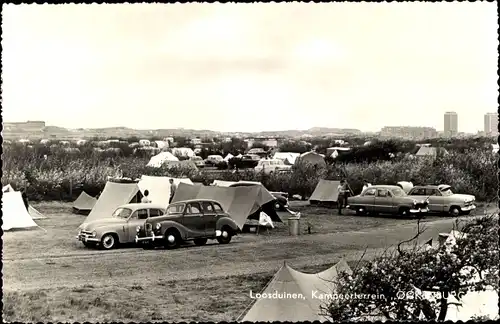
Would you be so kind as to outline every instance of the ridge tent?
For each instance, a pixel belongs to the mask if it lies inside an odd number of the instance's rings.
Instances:
[[[111,218],[115,209],[124,204],[140,202],[142,195],[137,184],[138,183],[117,183],[108,181],[92,210],[86,218],[84,224],[98,219]]]
[[[282,222],[274,209],[274,197],[262,186],[225,187],[196,185],[192,184],[180,183],[174,196],[172,202],[176,202],[193,199],[211,199],[219,202],[222,206],[231,216],[236,222],[240,229],[242,229],[247,219],[254,219],[258,220],[260,215],[261,210],[271,217],[273,222]]]
[[[322,294],[328,295],[333,293],[335,286],[334,281],[342,270],[353,273],[345,261],[341,260],[340,262],[328,269],[319,273],[314,274],[302,273],[292,268],[285,263],[274,276],[268,284],[262,294],[272,295],[277,293],[279,298],[258,298],[243,318],[242,321],[256,322],[269,322],[278,321],[283,322],[288,321],[292,322],[307,321],[329,321],[327,317],[322,315],[321,305],[329,300],[320,298]]]
[[[165,163],[169,161],[179,161],[179,159],[169,152],[162,152],[152,157],[151,158],[147,165],[146,166],[159,168],[160,167]]]
[[[37,219],[46,219],[46,217],[33,207],[30,204],[28,207],[28,212],[32,219],[36,220]],[[3,193],[10,192],[17,192],[10,184],[6,184],[8,185],[2,187],[2,191]],[[21,195],[21,201],[22,199],[22,193]],[[23,207],[24,205],[24,200],[23,202]]]
[[[309,200],[310,204],[329,203],[337,203],[339,194],[338,191],[338,186],[340,185],[340,181],[334,181],[321,179],[317,185],[314,191]]]
[[[2,200],[2,222],[3,220],[2,229],[3,231],[7,231],[13,229],[21,229],[33,227],[38,227],[26,209],[22,197],[21,192],[15,191],[8,191],[3,193]]]
[[[78,198],[74,201],[73,206],[73,211],[74,213],[88,215],[91,211],[97,202],[96,198],[89,195],[84,191],[82,191]]]
[[[189,178],[175,178],[160,176],[150,176],[142,175],[138,185],[141,192],[143,195],[145,190],[149,190],[149,199],[154,203],[158,203],[168,205],[169,203],[171,186],[169,180],[169,179],[173,179],[175,184],[178,186],[180,182],[184,183],[193,184]]]

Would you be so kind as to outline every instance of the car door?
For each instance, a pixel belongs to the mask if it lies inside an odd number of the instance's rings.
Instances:
[[[392,198],[393,197],[389,196],[389,191],[386,189],[377,189],[374,206],[375,212],[384,213],[389,213],[389,215],[392,211]]]
[[[187,203],[182,219],[182,224],[187,230],[187,237],[184,239],[196,238],[205,236],[205,222],[204,222],[202,210],[199,203],[195,202]]]
[[[215,236],[216,227],[217,219],[217,214],[215,211],[214,207],[211,202],[205,201],[200,203],[202,204],[201,205],[203,213],[203,219],[205,226],[205,235],[209,237],[214,236]]]
[[[428,207],[430,211],[438,213],[441,213],[445,211],[445,203],[444,198],[441,193],[438,189],[426,189],[426,196],[428,196],[429,203]]]
[[[136,231],[137,226],[141,225],[140,226],[144,225],[145,221],[149,216],[149,212],[147,208],[142,208],[133,212],[131,216],[129,218],[125,226],[125,234],[126,242],[121,242],[124,243],[128,243],[133,242],[135,241]]]
[[[375,199],[376,189],[372,188],[368,188],[361,196],[356,197],[356,205],[364,206],[367,212],[375,212]]]

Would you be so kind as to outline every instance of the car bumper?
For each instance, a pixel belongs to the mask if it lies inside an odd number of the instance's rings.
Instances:
[[[430,210],[426,207],[424,208],[414,208],[410,209],[410,213],[415,214],[424,213],[428,213],[429,211]]]
[[[79,234],[81,235],[77,235],[76,238],[78,241],[85,242],[99,242],[99,239],[95,237],[92,237],[87,235]]]
[[[151,233],[151,236],[140,237],[136,235],[135,240],[136,243],[143,242],[154,242],[155,240],[157,241],[163,239],[163,235],[154,235],[154,233]]]
[[[470,211],[476,209],[476,206],[474,205],[471,205],[463,207],[460,209],[463,211]]]

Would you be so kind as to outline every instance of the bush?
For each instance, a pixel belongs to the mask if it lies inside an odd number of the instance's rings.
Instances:
[[[455,192],[474,194],[477,200],[489,202],[497,197],[496,157],[487,149],[470,149],[463,153],[452,152],[435,160],[429,159],[413,159],[405,157],[396,160],[354,163],[335,163],[324,168],[318,168],[308,164],[295,165],[290,173],[278,173],[270,175],[256,174],[251,170],[232,170],[234,160],[229,163],[230,170],[207,171],[196,170],[182,166],[155,168],[146,167],[150,156],[107,156],[93,151],[84,146],[78,154],[70,154],[56,150],[45,159],[37,150],[15,145],[9,145],[4,147],[2,185],[11,184],[15,189],[26,187],[29,200],[51,200],[55,199],[72,200],[80,192],[75,192],[69,197],[70,187],[81,188],[94,196],[103,189],[108,177],[126,176],[132,178],[138,178],[142,175],[181,177],[189,177],[193,181],[208,184],[216,179],[230,181],[261,181],[269,190],[287,192],[290,196],[297,194],[307,198],[311,195],[320,179],[338,180],[346,177],[355,193],[361,192],[362,180],[366,179],[373,184],[393,184],[399,181],[413,179],[422,184],[450,184]]]

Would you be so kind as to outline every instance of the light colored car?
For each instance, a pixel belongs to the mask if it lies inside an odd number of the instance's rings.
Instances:
[[[205,167],[205,161],[199,156],[194,156],[190,158],[190,161],[193,161],[196,166],[196,167],[201,168]]]
[[[220,155],[209,155],[205,161],[205,164],[209,166],[216,166],[224,161],[223,157]]]
[[[256,167],[254,168],[255,172],[259,173],[262,172],[265,174],[269,174],[279,172],[286,172],[291,171],[292,166],[284,164],[285,163],[281,160],[277,159],[263,159],[258,162],[258,163]]]
[[[448,213],[452,216],[458,216],[461,214],[468,214],[476,208],[475,204],[475,196],[466,194],[456,194],[451,191],[451,186],[442,184],[440,185],[436,185],[416,186],[411,189],[408,194],[411,197],[420,199],[424,197],[429,201],[429,213]]]
[[[119,207],[113,212],[112,217],[100,219],[82,224],[76,239],[80,241],[87,247],[99,247],[107,250],[115,248],[120,244],[132,243],[135,242],[136,230],[137,226],[144,224],[147,219],[157,217],[164,215],[166,208],[165,204],[143,203],[132,203],[123,205]]]
[[[221,244],[228,244],[231,240],[232,236],[236,235],[238,231],[238,225],[222,207],[220,203],[214,200],[204,199],[194,199],[190,200],[176,202],[169,205],[164,216],[147,219],[144,224],[135,227],[136,232],[135,241],[143,246],[144,249],[148,249],[153,248],[158,245],[162,245],[166,248],[172,249],[177,247],[184,242],[193,240],[196,245],[202,245],[206,244],[208,239],[215,239]]]
[[[399,215],[404,217],[409,216],[421,216],[428,212],[428,201],[424,198],[409,197],[399,186],[387,185],[375,185],[367,188],[359,195],[348,198],[348,208],[356,211],[356,214],[363,215],[367,213],[376,214],[386,214]]]

